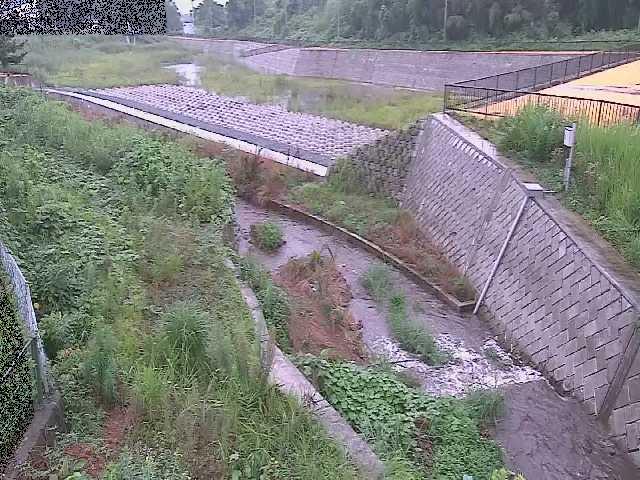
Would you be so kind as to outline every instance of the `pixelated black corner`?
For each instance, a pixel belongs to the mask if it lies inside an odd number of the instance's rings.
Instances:
[[[124,34],[129,35],[166,34],[166,12],[164,0],[0,0],[0,35],[43,34]]]

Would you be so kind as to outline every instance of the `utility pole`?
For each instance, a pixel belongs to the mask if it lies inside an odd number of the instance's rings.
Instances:
[[[444,15],[443,34],[443,38],[446,43],[447,40],[447,29],[448,9],[448,0],[445,0],[444,9]]]

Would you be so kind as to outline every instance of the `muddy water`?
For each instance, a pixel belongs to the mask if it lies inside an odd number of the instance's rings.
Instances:
[[[626,456],[620,455],[594,418],[585,413],[576,401],[560,397],[534,369],[519,365],[497,345],[486,325],[476,317],[460,315],[396,271],[391,273],[394,283],[410,300],[412,317],[434,335],[440,347],[448,351],[454,360],[448,365],[438,368],[428,366],[400,348],[393,340],[383,312],[377,306],[360,284],[359,278],[371,265],[380,264],[379,260],[368,253],[314,227],[253,206],[239,200],[236,206],[236,220],[241,254],[255,256],[269,271],[275,271],[291,258],[305,256],[315,250],[333,254],[339,269],[352,290],[351,312],[363,322],[363,340],[371,355],[397,362],[419,381],[426,393],[437,395],[462,395],[475,388],[499,387],[505,393],[506,412],[496,429],[496,437],[506,450],[505,459],[511,469],[522,472],[528,480],[555,480],[578,479],[601,480],[632,480],[640,477]],[[249,243],[250,224],[266,220],[277,222],[285,233],[286,244],[276,253],[267,256]]]

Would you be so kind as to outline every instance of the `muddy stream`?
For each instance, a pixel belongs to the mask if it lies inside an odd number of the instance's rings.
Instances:
[[[448,352],[453,361],[441,367],[428,366],[400,348],[392,338],[386,316],[360,284],[360,277],[372,265],[383,263],[371,254],[315,227],[238,200],[236,206],[236,224],[241,254],[252,256],[273,273],[292,258],[305,256],[314,251],[333,254],[338,268],[350,287],[353,298],[350,304],[351,313],[361,321],[363,341],[370,356],[387,359],[419,381],[424,393],[439,396],[448,395],[461,396],[475,388],[499,388],[505,395],[505,413],[496,427],[495,438],[504,447],[506,463],[510,469],[524,474],[528,480],[555,480],[578,479],[601,480],[635,480],[640,476],[627,457],[620,454],[603,429],[575,400],[559,396],[538,371],[516,361],[497,344],[488,326],[477,317],[460,315],[432,294],[426,292],[399,272],[390,268],[393,283],[409,298],[409,309],[413,318],[433,334],[440,348]],[[287,241],[275,254],[266,254],[250,244],[249,231],[252,224],[268,220],[279,224]]]

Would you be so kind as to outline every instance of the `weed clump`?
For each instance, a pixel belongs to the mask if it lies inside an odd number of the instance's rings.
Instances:
[[[402,348],[417,355],[425,362],[430,365],[440,365],[449,362],[449,356],[439,348],[433,336],[427,331],[425,327],[419,325],[408,317],[406,299],[404,295],[396,294],[389,300],[388,317],[392,332]]]
[[[248,283],[250,287],[254,290],[262,308],[264,317],[275,338],[276,343],[284,351],[291,352],[291,342],[289,337],[288,324],[291,311],[288,297],[285,291],[274,284],[269,273],[265,270],[254,260],[250,258],[243,258],[240,263],[240,275],[242,280]]]
[[[282,231],[278,224],[271,222],[264,222],[251,225],[250,232],[251,238],[254,244],[260,248],[268,252],[274,252],[283,245],[284,240]]]
[[[382,265],[373,265],[360,278],[361,283],[379,305],[387,309],[387,318],[394,337],[403,349],[418,356],[426,363],[432,365],[439,365],[449,362],[449,356],[439,348],[435,340],[425,327],[417,324],[415,320],[410,318],[407,306],[406,297],[399,293],[394,293],[395,288],[390,276],[388,268]]]

